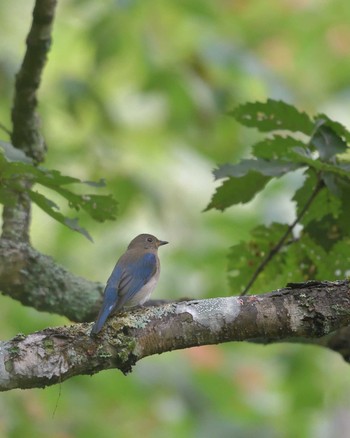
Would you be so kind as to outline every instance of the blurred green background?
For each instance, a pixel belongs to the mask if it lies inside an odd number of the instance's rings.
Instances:
[[[257,134],[239,126],[224,113],[239,103],[269,98],[282,99],[310,112],[323,112],[348,126],[350,103],[350,3],[344,0],[253,0],[249,1],[217,0],[158,1],[142,0],[60,0],[58,6],[52,47],[40,90],[40,110],[43,131],[49,148],[45,166],[82,179],[107,179],[106,193],[113,193],[119,202],[119,213],[117,222],[98,224],[82,215],[80,220],[94,238],[94,244],[56,223],[37,208],[33,209],[32,240],[35,247],[51,256],[75,273],[103,283],[108,277],[116,260],[132,237],[141,232],[153,233],[172,244],[161,249],[162,275],[154,297],[163,298],[227,296],[231,294],[226,281],[226,256],[230,246],[249,236],[249,230],[259,222],[290,221],[294,215],[289,193],[301,181],[289,177],[267,187],[266,193],[248,205],[221,213],[213,211],[202,213],[215,189],[211,172],[216,163],[233,162],[247,153]],[[7,437],[164,437],[347,437],[350,429],[350,369],[338,355],[318,348],[284,344],[263,347],[244,343],[197,348],[150,357],[138,363],[131,375],[124,377],[118,370],[106,371],[92,377],[79,377],[45,390],[12,391],[0,394],[0,436]],[[0,122],[9,128],[14,78],[23,57],[34,1],[11,0],[0,4]],[[20,332],[28,333],[49,326],[69,324],[68,319],[24,307],[7,297],[1,296],[0,339],[8,339]],[[61,200],[45,192],[59,203],[65,213],[72,215]],[[0,139],[9,140],[3,131]]]

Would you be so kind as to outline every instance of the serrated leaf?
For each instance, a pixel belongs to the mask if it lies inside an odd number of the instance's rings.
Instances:
[[[330,214],[335,218],[337,218],[341,211],[342,206],[341,200],[335,196],[328,190],[324,186],[319,192],[306,212],[301,219],[301,224],[305,226],[316,221],[322,220],[326,215]],[[304,208],[317,184],[317,178],[314,172],[308,171],[307,176],[303,184],[295,193],[292,199],[296,202],[296,213],[298,217]]]
[[[281,137],[283,136],[274,136],[271,138],[267,138],[255,144],[252,148],[252,152],[254,156],[265,159],[273,159],[275,160],[288,158],[288,154],[290,150],[295,147],[306,147],[306,144],[289,136]]]
[[[55,190],[68,201],[70,207],[78,210],[83,209],[94,219],[101,222],[105,220],[114,220],[116,217],[117,203],[111,195],[106,196],[90,194],[78,195],[64,188],[60,187]]]
[[[41,209],[57,221],[71,229],[78,232],[83,235],[91,241],[92,239],[88,232],[84,228],[79,226],[77,219],[71,219],[65,216],[57,210],[59,210],[57,205],[53,202],[40,193],[29,190],[28,193],[32,201],[36,203]]]
[[[321,160],[328,160],[336,154],[340,154],[346,151],[347,145],[341,137],[330,127],[325,124],[325,120],[318,120],[318,126],[311,139],[310,142],[316,149],[319,153]]]
[[[331,119],[326,115],[321,113],[315,116],[315,121],[321,120],[324,121],[327,126],[331,128],[334,132],[348,143],[350,143],[350,132],[340,123]]]
[[[239,244],[231,247],[228,257],[228,273],[230,286],[235,294],[243,291],[258,267],[268,254],[271,249],[287,230],[287,225],[272,223],[269,227],[263,226],[259,226],[252,230],[251,234],[252,238],[249,242],[242,242]],[[273,260],[260,275],[254,286],[254,290],[262,292],[270,289],[274,287],[272,281],[278,277],[282,269],[282,264],[284,256],[284,252],[280,252],[275,256]],[[263,286],[263,290],[259,289]]]
[[[325,278],[332,280],[342,279],[350,276],[350,255],[349,251],[350,243],[350,239],[347,237],[337,241],[332,248],[327,258],[324,259],[324,264],[323,271],[325,274]],[[332,261],[331,265],[326,259],[330,259]]]
[[[307,233],[313,240],[327,252],[331,249],[336,242],[340,239],[342,234],[340,229],[332,214],[327,214],[322,217],[322,220],[318,220],[310,221],[304,229],[303,233]]]
[[[298,111],[295,107],[282,101],[278,101],[269,99],[265,103],[259,102],[242,104],[229,113],[235,117],[237,121],[248,127],[254,127],[263,132],[266,132],[278,130],[286,130],[294,132],[301,132],[307,135],[311,135],[314,127],[314,125],[312,121],[306,113]]]
[[[214,194],[210,203],[206,209],[206,211],[213,208],[223,210],[231,206],[236,204],[249,202],[257,193],[263,189],[271,177],[265,176],[260,173],[253,171],[249,171],[247,174],[240,178],[230,178],[219,187]]]
[[[99,188],[105,187],[106,186],[106,182],[104,178],[102,178],[98,181],[83,181],[84,184],[94,187]]]
[[[350,179],[350,174],[346,166],[344,166],[344,163],[335,163],[325,162],[312,156],[306,149],[298,148],[293,148],[290,154],[291,160],[301,165],[306,164],[317,171],[323,172],[327,172],[335,174],[343,177],[346,179]]]
[[[261,174],[266,176],[277,177],[282,175],[290,171],[295,170],[301,166],[297,163],[289,162],[288,161],[276,160],[273,161],[261,159],[248,159],[240,161],[238,164],[226,164],[221,166],[213,172],[216,180],[227,177],[232,177],[239,178],[245,175],[250,171],[254,171]]]

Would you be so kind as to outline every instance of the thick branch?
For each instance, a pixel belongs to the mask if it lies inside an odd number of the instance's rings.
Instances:
[[[15,242],[11,240],[0,239],[0,289],[2,293],[8,295],[26,305],[34,307],[38,310],[59,314],[65,316],[74,321],[92,321],[97,313],[103,290],[103,284],[91,282],[81,277],[74,275],[63,267],[55,263],[53,259],[40,253],[26,243]]]
[[[4,391],[15,388],[25,388],[42,387],[60,382],[76,375],[85,374],[93,374],[104,369],[118,368],[127,373],[138,360],[151,355],[194,346],[234,341],[247,341],[263,343],[282,342],[305,342],[318,344],[337,350],[332,333],[350,325],[350,290],[348,281],[338,282],[307,283],[260,296],[219,298],[184,302],[177,304],[168,304],[134,311],[111,318],[100,336],[96,338],[89,338],[91,324],[77,324],[72,326],[46,330],[27,336],[19,336],[7,342],[0,343],[0,389]],[[349,343],[342,342],[339,351],[345,359],[349,359]]]

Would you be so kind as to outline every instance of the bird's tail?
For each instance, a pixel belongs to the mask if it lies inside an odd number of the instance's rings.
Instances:
[[[104,303],[99,313],[95,323],[92,328],[91,333],[90,331],[90,336],[93,336],[99,333],[101,330],[109,315],[111,314],[115,307],[115,303],[109,304],[111,303]]]

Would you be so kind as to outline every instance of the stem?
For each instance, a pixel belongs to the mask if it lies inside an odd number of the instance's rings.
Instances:
[[[319,175],[318,175],[318,180],[309,198],[302,209],[299,214],[293,222],[287,229],[280,239],[263,260],[253,274],[250,280],[241,295],[242,296],[246,295],[260,274],[265,268],[266,266],[281,249],[289,235],[290,235],[294,228],[300,221],[309,208],[319,192],[323,188],[324,184]]]

